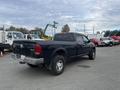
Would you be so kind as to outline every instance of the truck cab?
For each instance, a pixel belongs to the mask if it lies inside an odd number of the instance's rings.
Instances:
[[[0,31],[0,47],[6,49],[11,49],[11,47],[13,43],[14,40],[20,40],[24,39],[24,37],[23,33],[22,33],[18,31],[2,31],[4,30]]]
[[[6,34],[5,38],[5,43],[11,45],[12,45],[14,40],[20,40],[24,39],[24,37],[23,33],[16,31],[8,31],[4,33]]]
[[[77,33],[73,33],[72,32],[68,33],[58,33],[54,35],[54,39],[50,41],[32,40],[15,40],[13,43],[13,54],[10,56],[14,59],[19,61],[20,63],[25,64],[26,64],[31,67],[35,67],[41,65],[45,65],[54,75],[58,75],[62,73],[64,71],[65,63],[70,60],[70,58],[76,57],[79,56],[83,56],[87,55],[90,60],[94,60],[96,55],[96,50],[95,46],[85,35]]]

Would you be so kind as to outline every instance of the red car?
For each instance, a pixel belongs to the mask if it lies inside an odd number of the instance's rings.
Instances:
[[[101,46],[101,41],[100,40],[96,38],[92,38],[91,40],[95,45],[96,46]]]
[[[120,43],[120,36],[111,36],[111,38],[115,40],[119,40]]]
[[[115,45],[119,45],[120,43],[120,36],[112,36],[110,37],[114,40],[115,44]]]

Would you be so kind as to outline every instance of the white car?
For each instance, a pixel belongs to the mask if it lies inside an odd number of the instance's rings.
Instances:
[[[100,39],[102,46],[113,46],[113,40],[112,39],[108,37],[103,37],[105,38],[100,38]]]

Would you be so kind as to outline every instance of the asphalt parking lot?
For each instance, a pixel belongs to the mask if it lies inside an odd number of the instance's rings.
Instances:
[[[52,76],[47,70],[43,68],[44,69],[37,68],[33,69],[29,67],[26,65],[22,65],[20,64],[16,61],[10,59],[10,55],[8,52],[5,56],[1,57],[0,58],[0,90],[120,90],[120,46],[117,46],[113,47],[101,47],[97,48],[97,56],[95,61],[91,61],[86,57],[73,59],[76,61],[74,62],[68,63],[65,70],[63,74],[58,76]]]

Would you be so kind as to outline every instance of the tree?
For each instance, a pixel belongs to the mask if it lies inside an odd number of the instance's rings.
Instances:
[[[11,27],[7,30],[12,31],[16,31],[16,28],[13,26],[9,26]]]
[[[30,32],[25,28],[16,28],[16,31],[22,32],[24,34],[28,34]]]
[[[5,30],[8,31],[18,31],[23,33],[24,34],[28,34],[29,32],[29,30],[25,28],[19,27],[21,28],[17,28],[13,26],[11,26]]]
[[[114,30],[113,32],[112,30],[110,36],[113,36],[117,34],[118,32],[118,30]]]
[[[110,30],[106,30],[108,31],[105,31],[104,37],[108,37],[110,35],[111,31]]]
[[[97,31],[97,34],[100,34],[100,31]]]
[[[60,32],[69,32],[70,30],[69,26],[68,25],[67,23],[66,26],[65,24],[62,28],[62,31]]]
[[[117,31],[119,32],[115,35],[120,36],[120,31]]]

